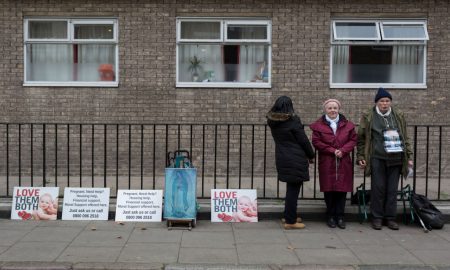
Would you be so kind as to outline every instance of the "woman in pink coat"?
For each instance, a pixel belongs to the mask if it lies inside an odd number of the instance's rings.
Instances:
[[[345,230],[344,212],[347,192],[352,192],[353,188],[353,163],[351,159],[351,154],[357,142],[357,135],[355,131],[355,125],[350,121],[346,119],[344,115],[340,114],[341,103],[335,99],[328,99],[323,103],[324,115],[321,117],[310,126],[313,132],[312,137],[312,143],[319,154],[319,171],[320,191],[324,193],[324,197],[327,208],[327,225],[332,228],[338,227]]]

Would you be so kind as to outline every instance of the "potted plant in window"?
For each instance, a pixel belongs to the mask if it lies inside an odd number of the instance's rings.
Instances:
[[[202,61],[195,55],[189,59],[190,65],[188,68],[188,71],[190,71],[192,75],[192,81],[196,82],[199,81],[199,72],[202,67],[201,68]]]

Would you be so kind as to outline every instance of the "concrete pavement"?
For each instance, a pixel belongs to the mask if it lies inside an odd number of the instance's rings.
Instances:
[[[380,231],[372,230],[368,223],[348,222],[346,230],[328,228],[324,222],[305,220],[307,228],[302,230],[284,230],[278,219],[264,219],[257,223],[212,223],[208,220],[197,220],[197,226],[191,231],[179,229],[168,230],[165,222],[157,223],[117,223],[113,221],[32,221],[26,222],[0,219],[0,269],[57,269],[169,269],[173,270],[190,269],[332,269],[431,269],[450,270],[450,227],[448,223],[442,230],[434,230],[426,234],[416,225],[401,225],[400,231],[393,231],[385,227]]]

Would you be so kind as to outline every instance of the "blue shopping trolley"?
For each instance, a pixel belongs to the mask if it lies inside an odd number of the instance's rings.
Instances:
[[[169,152],[167,156],[167,166],[165,170],[164,206],[163,218],[167,220],[168,229],[170,230],[177,225],[187,225],[187,227],[190,231],[196,224],[197,209],[196,196],[196,178],[197,170],[192,165],[189,152],[185,150],[178,150],[174,152]]]

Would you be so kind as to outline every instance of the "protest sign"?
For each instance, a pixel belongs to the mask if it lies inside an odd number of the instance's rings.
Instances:
[[[116,208],[115,221],[153,222],[160,222],[162,218],[162,190],[118,190]]]
[[[211,222],[258,222],[257,205],[257,192],[253,189],[211,189]]]
[[[58,201],[59,187],[14,187],[13,199],[11,213],[11,219],[18,220],[57,220]]]
[[[64,197],[62,219],[65,220],[108,220],[109,201],[110,189],[108,188],[65,188],[64,193]]]

